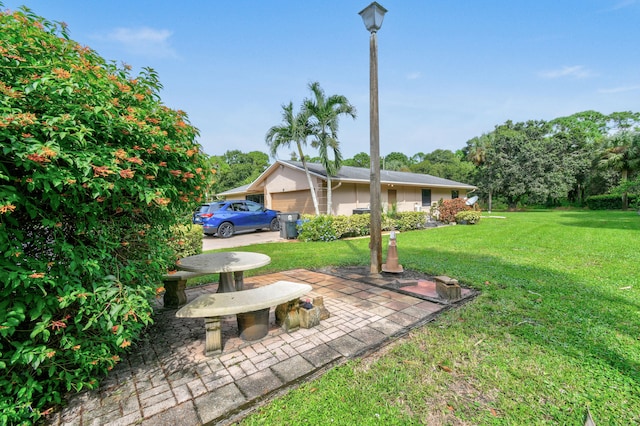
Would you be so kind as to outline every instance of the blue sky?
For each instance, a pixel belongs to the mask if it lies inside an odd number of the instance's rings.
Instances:
[[[441,149],[462,149],[468,140],[487,132],[508,120],[551,119],[587,110],[609,113],[616,111],[640,111],[640,0],[483,0],[379,0],[388,11],[378,35],[380,127],[380,154],[399,151],[409,155]],[[14,1],[0,0],[8,10],[25,5],[46,19],[67,22],[73,39],[96,50],[105,59],[157,70],[164,88],[160,94],[165,105],[188,112],[191,123],[201,130],[199,141],[207,154],[218,155],[233,149],[268,152],[263,138],[270,127],[281,123],[281,106],[291,100],[297,108],[309,94],[308,83],[318,81],[327,94],[344,94],[358,110],[358,119],[342,118],[339,133],[344,158],[369,150],[369,35],[357,13],[370,3],[366,0],[282,0],[152,1],[32,0]],[[278,157],[288,160],[290,151],[283,150]]]

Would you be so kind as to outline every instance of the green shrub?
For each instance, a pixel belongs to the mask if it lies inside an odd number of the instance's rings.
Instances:
[[[422,211],[418,212],[410,211],[412,212],[401,212],[397,214],[397,218],[395,220],[395,229],[400,231],[404,231],[420,229],[424,228],[426,223],[427,217],[427,213]]]
[[[461,211],[456,214],[455,219],[457,223],[465,222],[469,224],[474,224],[480,221],[481,215],[480,211],[466,210],[465,211]]]
[[[585,202],[588,208],[592,210],[619,210],[623,208],[622,201],[622,196],[618,194],[604,194],[602,195],[593,195],[586,198]],[[633,206],[640,197],[634,194],[628,194],[628,202],[630,206]]]
[[[203,233],[202,226],[191,224],[176,224],[171,227],[170,237],[168,238],[167,242],[169,246],[175,253],[173,259],[177,260],[185,257],[202,253],[202,241]]]
[[[134,78],[127,67],[121,68],[68,38],[65,28],[27,12],[0,12],[0,172],[0,381],[0,424],[34,423],[60,403],[65,392],[95,387],[101,377],[119,361],[119,356],[152,320],[151,300],[176,254],[166,242],[176,218],[189,217],[209,179],[205,159],[194,142],[198,130],[189,125],[185,113],[164,107],[159,98],[160,84],[154,71],[147,69]]]
[[[455,198],[457,199],[440,200],[438,204],[438,220],[445,223],[450,223],[455,221],[456,214],[461,211],[471,210],[471,207],[467,205],[464,199],[460,198]]]
[[[331,241],[342,238],[349,237],[369,235],[370,231],[370,214],[356,214],[349,216],[332,216],[322,215],[318,216],[308,215],[302,215],[302,223],[298,228],[299,233],[297,238],[303,241]],[[405,231],[424,228],[426,221],[426,212],[396,212],[394,218],[387,215],[382,216],[381,228],[386,231],[393,230]]]
[[[298,230],[298,239],[305,241],[333,241],[340,238],[333,227],[333,216],[325,215],[319,215],[309,219],[308,216],[304,216],[301,224],[297,226]]]
[[[367,214],[356,214],[349,216],[344,216],[347,218],[349,225],[349,232],[342,235],[344,236],[355,237],[360,236],[369,235],[370,231],[370,214],[366,213]]]

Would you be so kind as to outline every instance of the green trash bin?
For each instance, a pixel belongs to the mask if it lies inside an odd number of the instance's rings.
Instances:
[[[298,235],[297,226],[296,220],[291,221],[287,220],[288,221],[285,221],[286,234],[286,238],[289,239],[296,239]]]

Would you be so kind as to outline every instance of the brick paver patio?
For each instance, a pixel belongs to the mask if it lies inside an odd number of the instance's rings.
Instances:
[[[303,380],[316,377],[328,369],[354,357],[366,355],[404,334],[409,330],[430,321],[439,313],[455,305],[438,301],[428,282],[407,280],[403,291],[401,275],[385,274],[375,277],[355,272],[291,270],[278,273],[245,278],[246,289],[282,280],[310,283],[314,289],[309,298],[322,296],[331,316],[315,327],[287,333],[275,325],[274,308],[270,314],[270,330],[265,338],[252,342],[245,342],[239,338],[235,316],[223,319],[223,354],[213,357],[204,356],[204,322],[202,318],[191,319],[175,318],[176,309],[166,309],[158,299],[155,323],[133,351],[112,370],[99,389],[72,396],[67,407],[49,420],[50,425],[181,425],[226,424],[236,421],[262,401]],[[215,292],[217,284],[187,289],[188,301],[206,292]],[[466,289],[461,302],[474,295]]]

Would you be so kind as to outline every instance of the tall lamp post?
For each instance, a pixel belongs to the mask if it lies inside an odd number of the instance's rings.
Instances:
[[[374,1],[359,13],[363,20],[365,27],[370,33],[370,221],[370,253],[371,257],[370,274],[377,274],[381,273],[382,255],[381,212],[380,154],[379,141],[378,82],[377,40],[376,33],[381,27],[384,15],[388,11],[378,3]]]

